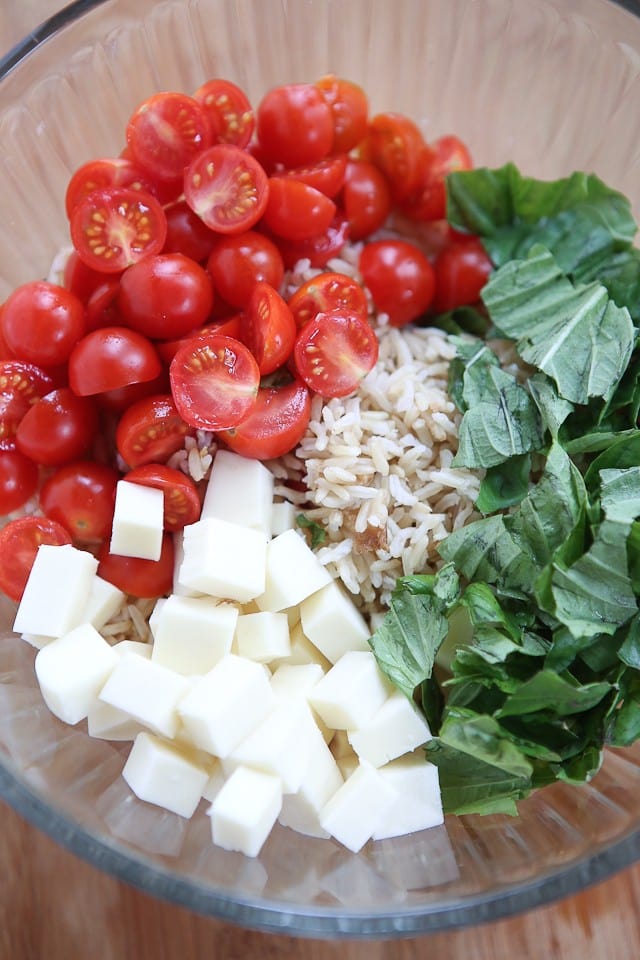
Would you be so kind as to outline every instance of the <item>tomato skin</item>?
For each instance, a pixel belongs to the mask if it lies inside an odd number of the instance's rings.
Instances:
[[[183,199],[164,208],[167,224],[167,236],[162,253],[180,253],[200,263],[206,260],[216,242],[217,237],[195,213]]]
[[[288,300],[298,330],[303,327],[319,313],[328,313],[341,310],[358,315],[365,321],[368,317],[368,302],[363,288],[357,280],[346,275],[332,272],[327,272],[311,278],[301,285]]]
[[[277,291],[267,283],[259,283],[255,288],[245,313],[240,316],[241,341],[247,346],[257,361],[261,377],[273,372],[287,362],[293,348],[296,334],[296,325],[290,308]]]
[[[23,360],[45,367],[56,366],[65,362],[75,344],[85,331],[85,312],[81,300],[65,288],[45,281],[32,281],[18,287],[10,294],[5,303],[1,319],[3,336],[9,349]]]
[[[154,598],[164,596],[171,591],[173,584],[174,558],[174,544],[172,535],[165,532],[162,539],[161,555],[158,561],[118,555],[109,552],[109,542],[105,541],[98,552],[98,575],[131,596],[141,598]]]
[[[184,446],[185,436],[194,436],[195,430],[182,419],[171,394],[159,394],[143,398],[132,405],[123,413],[117,425],[115,439],[117,451],[129,468],[134,468],[146,463],[166,461],[170,456]]]
[[[65,264],[63,272],[63,286],[86,304],[94,290],[104,282],[105,277],[104,273],[96,271],[86,265],[79,256],[76,250],[71,250]]]
[[[326,196],[332,198],[338,194],[344,183],[347,164],[347,157],[346,153],[331,154],[315,164],[283,171],[280,175],[300,181],[318,190]]]
[[[82,544],[99,543],[110,535],[115,504],[116,485],[121,476],[118,471],[106,465],[90,460],[72,462],[60,468],[45,480],[39,494],[40,506],[44,514],[62,525],[71,535],[75,543]]]
[[[233,308],[241,310],[245,308],[256,284],[261,281],[267,282],[276,289],[280,287],[284,274],[284,265],[281,253],[273,241],[266,236],[256,231],[247,231],[241,234],[222,238],[217,242],[208,259],[207,268],[212,278],[215,291]]]
[[[196,338],[214,333],[241,340],[241,314],[237,313],[224,320],[212,322],[190,331],[178,339],[158,342],[156,346],[157,351],[163,363],[168,367],[173,359],[179,348],[187,342]]]
[[[65,208],[69,219],[78,203],[95,190],[113,187],[121,187],[153,193],[153,188],[143,174],[130,159],[121,158],[100,158],[89,161],[78,168],[72,176],[67,187],[65,198]]]
[[[366,136],[368,120],[368,99],[363,89],[351,81],[329,74],[319,79],[316,84],[331,109],[334,130],[333,137],[332,152],[342,152],[347,153],[359,145]]]
[[[436,289],[432,307],[437,312],[445,312],[461,306],[475,303],[480,298],[480,293],[493,269],[493,265],[482,244],[477,238],[472,237],[450,244],[441,252],[434,265],[436,284]]]
[[[101,410],[121,414],[139,400],[161,393],[168,393],[170,389],[168,371],[163,367],[159,375],[151,380],[140,382],[131,383],[119,388],[107,390],[96,395],[95,399]]]
[[[72,242],[79,256],[87,266],[104,273],[119,273],[142,258],[160,252],[166,240],[167,227],[165,214],[158,200],[149,193],[122,188],[109,188],[92,192],[76,206],[71,216],[70,227]]]
[[[389,185],[383,173],[373,164],[365,160],[349,159],[345,173],[345,180],[340,199],[341,204],[349,224],[350,238],[355,241],[365,238],[383,226],[392,209],[392,200]]]
[[[250,142],[255,126],[255,117],[250,103],[244,92],[237,85],[225,79],[213,78],[199,87],[193,95],[207,113],[211,124],[213,143],[230,143],[240,147],[246,147]]]
[[[368,146],[370,159],[382,172],[388,180],[393,200],[398,203],[412,194],[420,180],[423,168],[430,157],[430,152],[419,128],[411,119],[399,113],[388,112],[378,114],[372,118],[369,125]]]
[[[19,451],[10,449],[0,449],[0,514],[5,516],[20,508],[36,493],[39,477],[39,469],[35,463]]]
[[[287,240],[283,238],[277,238],[277,244],[286,268],[291,269],[300,259],[308,259],[311,267],[324,268],[332,258],[339,256],[342,249],[349,236],[349,223],[341,213],[337,213],[334,217],[326,231],[319,235],[302,240]]]
[[[52,389],[54,385],[52,377],[36,365],[17,360],[1,360],[0,365],[0,445],[5,448],[14,446],[17,428],[23,417],[33,404]]]
[[[291,240],[304,240],[320,235],[328,229],[336,213],[336,206],[334,202],[318,190],[301,181],[286,177],[271,177],[269,181],[269,193],[263,219],[268,229],[278,236]]]
[[[321,92],[315,85],[299,83],[279,86],[268,91],[259,103],[256,113],[256,131],[261,148],[270,159],[289,168],[316,163],[328,155],[333,146],[334,126],[331,109]]]
[[[71,537],[64,527],[49,518],[32,515],[13,519],[0,530],[0,589],[13,600],[17,602],[21,600],[38,548],[42,544],[60,546],[72,544]]]
[[[184,191],[186,202],[211,230],[225,234],[236,234],[248,230],[260,220],[267,205],[269,190],[268,178],[262,166],[246,151],[231,144],[216,144],[195,157],[185,172],[184,179]]]
[[[118,326],[123,322],[116,304],[120,286],[120,276],[102,274],[102,282],[93,290],[86,303],[86,319],[87,323],[86,332],[91,332],[105,326]]]
[[[206,110],[193,98],[179,92],[161,92],[148,97],[134,111],[127,124],[126,137],[133,161],[154,181],[172,181],[182,176],[185,169],[194,157],[212,143],[211,125]]]
[[[174,253],[148,257],[128,269],[121,278],[118,300],[118,306],[126,323],[141,334],[154,339],[167,339],[176,338],[201,325],[207,320],[212,310],[214,297],[213,289],[209,276],[199,264],[182,254]]]
[[[435,276],[433,268],[422,252],[412,244],[402,240],[385,240],[370,243],[364,246],[360,259],[360,268],[365,284],[370,291],[378,312],[388,313],[390,325],[399,327],[417,319],[430,307],[435,291]]]
[[[249,458],[267,460],[281,456],[295,448],[304,436],[311,414],[311,393],[303,382],[297,379],[281,387],[261,387],[258,392],[256,403],[252,412],[246,420],[234,429],[221,432],[218,437],[230,450]]]
[[[81,457],[91,445],[98,428],[98,414],[94,403],[90,398],[77,396],[70,388],[65,387],[51,391],[30,407],[20,423],[16,433],[17,448],[37,463],[47,466],[59,466]]]
[[[124,327],[102,327],[86,335],[75,347],[69,359],[69,385],[77,396],[90,396],[123,387],[129,384],[152,380],[160,374],[162,367],[160,360],[150,340],[135,330]]]
[[[447,135],[437,139],[430,145],[431,153],[428,161],[424,166],[412,193],[402,205],[402,210],[409,219],[429,222],[446,218],[446,188],[445,179],[448,174],[456,171],[472,169],[473,163],[469,150],[457,136]]]
[[[163,523],[165,531],[170,532],[181,530],[184,526],[196,522],[200,516],[201,508],[200,496],[193,480],[181,471],[162,464],[149,463],[135,468],[126,474],[127,481],[159,489],[164,493],[164,516]]]
[[[367,321],[358,315],[337,311],[333,313],[320,313],[306,323],[297,336],[293,354],[296,371],[309,388],[324,397],[344,397],[354,392],[362,379],[374,366],[378,358],[378,340],[375,332]]]

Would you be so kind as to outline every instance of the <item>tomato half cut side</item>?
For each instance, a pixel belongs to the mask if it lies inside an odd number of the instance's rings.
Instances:
[[[318,190],[330,198],[335,197],[343,186],[347,164],[347,155],[343,153],[337,153],[325,158],[312,165],[285,170],[281,175],[298,180]]]
[[[15,519],[6,524],[0,531],[0,589],[13,600],[17,602],[21,600],[38,549],[41,544],[60,546],[72,543],[71,536],[62,525],[49,518],[32,515]]]
[[[300,377],[310,389],[324,397],[341,397],[349,395],[357,389],[362,379],[374,366],[378,358],[378,340],[375,332],[367,321],[354,314],[337,312],[320,314],[308,322],[298,335],[294,349],[294,363]]]
[[[289,306],[275,289],[266,283],[259,283],[256,287],[246,310],[241,316],[241,340],[250,350],[257,361],[261,376],[270,374],[286,363],[292,351],[296,335],[296,325]]]
[[[217,431],[237,426],[249,415],[256,401],[260,380],[260,373],[258,365],[250,350],[240,341],[217,334],[211,334],[186,343],[177,352],[170,366],[170,380],[173,395],[177,409],[185,421],[195,428]]]
[[[98,575],[129,595],[138,598],[154,598],[163,596],[171,591],[173,584],[174,562],[174,544],[172,535],[166,532],[163,534],[160,558],[156,561],[109,553],[109,541],[105,541],[97,554],[98,564]]]
[[[351,314],[355,314],[366,320],[368,316],[368,303],[364,289],[358,281],[348,275],[331,272],[326,272],[309,279],[300,286],[290,298],[288,302],[298,329],[302,327],[319,313],[327,313],[335,311],[345,311]]]
[[[206,82],[197,89],[193,95],[207,113],[211,124],[214,143],[229,143],[244,148],[249,144],[255,127],[255,118],[250,102],[242,89],[230,81],[216,77]]]
[[[33,404],[53,388],[53,380],[46,372],[36,365],[17,360],[2,360],[0,364],[0,444],[10,444],[14,442],[18,426],[24,416]]]
[[[184,421],[180,415],[171,395],[160,394],[139,400],[124,412],[117,425],[115,438],[117,450],[125,463],[131,468],[152,462],[164,462],[174,453],[182,448],[186,436],[193,436],[195,430]]]
[[[92,192],[77,205],[72,214],[70,224],[72,242],[79,256],[87,266],[104,273],[118,273],[146,256],[160,253],[166,240],[167,224],[163,209],[158,200],[149,193],[122,188],[110,188]]]
[[[195,156],[210,145],[212,141],[211,125],[207,113],[195,99],[179,92],[160,92],[144,100],[130,117],[126,132],[127,143],[134,161],[152,180],[171,181],[182,176],[185,169]]]
[[[260,387],[253,411],[239,427],[219,433],[219,438],[229,449],[243,456],[254,459],[267,460],[282,456],[295,448],[300,442],[306,431],[311,416],[311,393],[305,384],[297,379],[281,387]]]
[[[193,480],[181,471],[163,464],[150,463],[135,468],[126,474],[127,481],[162,490],[164,497],[164,511],[163,526],[168,533],[180,530],[186,525],[194,523],[200,517],[201,503],[197,488]]]
[[[369,124],[368,145],[372,162],[381,170],[388,180],[394,201],[399,202],[411,195],[419,182],[425,165],[429,160],[431,153],[417,125],[410,118],[398,113],[388,112],[375,115]]]
[[[315,83],[331,110],[334,129],[332,151],[347,153],[358,146],[367,135],[368,113],[369,106],[367,96],[359,85],[329,73],[321,78]]]
[[[153,193],[152,186],[132,160],[125,158],[98,158],[87,162],[77,169],[71,178],[67,187],[65,198],[66,217],[70,218],[77,204],[95,190],[113,187],[121,187]]]
[[[231,144],[217,144],[197,155],[184,174],[184,192],[187,203],[209,228],[219,233],[234,234],[247,230],[260,220],[267,204],[269,188],[267,175],[261,165],[246,151]]]

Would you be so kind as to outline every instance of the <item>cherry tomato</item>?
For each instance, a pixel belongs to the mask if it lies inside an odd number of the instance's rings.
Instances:
[[[400,327],[418,318],[428,309],[434,296],[435,278],[433,267],[421,251],[411,243],[399,240],[385,240],[366,244],[360,256],[360,270],[366,286],[370,291],[377,310],[388,315],[391,326]]]
[[[230,449],[243,456],[256,459],[267,460],[281,456],[295,448],[304,436],[311,415],[311,395],[306,385],[299,380],[295,380],[285,385],[278,387],[263,387],[259,389],[255,405],[250,415],[237,427],[220,433],[219,438]]]
[[[318,190],[300,181],[290,178],[278,176],[269,179],[268,201],[264,213],[264,222],[268,229],[279,237],[292,240],[304,240],[324,233],[329,227],[336,213],[336,206],[334,202]]]
[[[346,275],[333,272],[326,272],[309,279],[298,288],[288,301],[298,330],[304,326],[319,313],[328,313],[336,311],[343,311],[360,316],[365,321],[368,317],[368,302],[363,288],[357,280]]]
[[[23,454],[16,450],[8,449],[0,449],[0,514],[5,516],[22,507],[36,493],[39,477],[39,471],[37,465]]]
[[[368,118],[368,99],[361,87],[350,81],[331,75],[325,75],[316,84],[331,109],[333,122],[333,136],[332,153],[342,152],[347,153],[356,147],[366,137]]]
[[[296,325],[290,308],[277,291],[267,283],[261,282],[255,288],[245,313],[240,316],[241,340],[249,349],[255,358],[262,376],[272,373],[286,362],[292,351],[296,335]]]
[[[53,382],[50,375],[35,365],[16,360],[2,360],[0,364],[0,446],[5,447],[13,445],[19,423],[32,405],[53,388]]]
[[[389,112],[375,115],[369,124],[368,145],[370,159],[383,172],[389,183],[393,200],[398,203],[414,191],[420,179],[425,160],[430,153],[420,130],[414,122],[402,114]]]
[[[209,146],[212,141],[211,125],[206,110],[193,98],[178,92],[162,92],[153,95],[141,103],[129,119],[126,132],[127,143],[133,160],[152,180],[170,181],[182,176],[185,169],[196,155]]]
[[[320,90],[312,84],[297,83],[279,86],[268,91],[259,103],[256,114],[257,137],[263,150],[274,162],[281,163],[288,168],[316,163],[328,155],[333,148],[334,124],[332,111]]]
[[[423,167],[421,174],[412,194],[402,206],[403,211],[410,219],[422,221],[436,221],[446,218],[446,176],[455,171],[472,169],[472,159],[467,146],[456,136],[444,136],[431,143],[431,155]]]
[[[250,142],[255,126],[255,120],[251,104],[243,91],[231,81],[215,78],[206,82],[196,90],[193,96],[202,106],[208,114],[212,130],[213,142],[220,143],[230,143],[240,147],[246,147]]]
[[[101,158],[89,161],[76,170],[69,182],[65,198],[65,206],[67,215],[69,219],[78,203],[95,190],[113,187],[119,187],[148,192],[153,192],[153,189],[142,173],[130,159],[120,158]]]
[[[176,406],[183,419],[193,427],[216,431],[235,427],[247,417],[255,403],[260,381],[260,372],[256,361],[248,348],[239,341],[214,333],[188,342],[178,350],[170,366],[170,381]]]
[[[331,198],[335,197],[343,186],[348,156],[344,153],[334,154],[319,161],[315,164],[283,171],[280,176],[289,177],[302,182],[318,190],[322,193]]]
[[[75,207],[70,220],[71,235],[74,246],[80,257],[89,267],[104,273],[117,273],[146,256],[161,252],[164,245],[167,231],[166,218],[159,202],[150,194],[123,188],[109,188],[91,193]]]
[[[62,525],[71,535],[74,541],[79,544],[98,543],[108,537],[111,531],[115,502],[116,485],[120,477],[118,471],[106,465],[89,460],[74,462],[63,466],[45,480],[39,494],[40,506],[44,514]]]
[[[378,339],[370,324],[357,315],[344,312],[319,313],[299,331],[294,348],[294,363],[298,374],[310,389],[324,397],[343,397],[355,391],[363,378],[374,366],[378,357]]]
[[[150,256],[128,269],[121,279],[118,306],[128,325],[146,336],[156,339],[169,339],[179,337],[204,323],[212,311],[214,294],[209,276],[197,262],[179,253]]]
[[[6,524],[0,531],[0,589],[13,600],[17,602],[21,600],[39,546],[43,544],[58,546],[71,544],[71,537],[64,527],[49,518],[32,515],[15,519]]]
[[[280,287],[284,274],[284,265],[282,256],[273,241],[257,231],[247,231],[241,234],[222,238],[217,242],[208,259],[207,268],[212,278],[215,290],[233,308],[242,310],[246,306],[256,284],[261,281],[267,282],[276,289]]]
[[[103,272],[96,271],[86,265],[80,258],[76,250],[71,250],[66,260],[63,272],[63,286],[86,304],[94,290],[104,282],[105,276]]]
[[[153,345],[146,337],[134,330],[124,327],[103,327],[88,334],[76,345],[69,359],[69,381],[72,391],[79,396],[89,396],[120,388],[130,384],[151,381],[161,373],[162,365]]]
[[[45,367],[55,366],[65,362],[75,344],[85,331],[85,313],[82,301],[63,287],[44,281],[32,281],[16,288],[9,296],[5,302],[1,320],[4,339],[12,352],[23,360]]]
[[[102,282],[93,290],[86,303],[86,327],[87,333],[105,326],[118,326],[122,324],[122,318],[118,309],[117,300],[120,288],[120,277],[109,274],[102,274]]]
[[[125,463],[131,468],[153,462],[164,462],[174,453],[184,447],[185,436],[192,436],[196,431],[181,418],[171,394],[159,394],[154,396],[143,398],[135,403],[124,412],[117,425],[115,438],[117,450]]]
[[[98,552],[98,575],[131,596],[141,598],[157,598],[169,593],[173,585],[174,559],[174,544],[172,535],[164,532],[160,558],[156,561],[109,553],[109,541],[105,541]]]
[[[349,224],[349,235],[352,240],[357,241],[363,239],[382,227],[391,211],[392,203],[389,185],[383,173],[373,164],[365,160],[349,159],[345,174],[345,180],[340,199],[341,204]]]
[[[309,261],[309,266],[322,269],[326,267],[332,259],[339,256],[349,235],[349,226],[347,220],[341,213],[337,213],[326,231],[319,235],[303,240],[287,240],[283,238],[277,238],[277,243],[286,269],[292,269],[300,260],[305,259]]]
[[[184,173],[184,191],[186,202],[209,228],[219,233],[234,234],[248,230],[263,216],[268,198],[268,178],[260,164],[246,151],[231,144],[216,144],[196,156]]]
[[[165,213],[167,224],[167,236],[162,253],[180,253],[198,262],[205,261],[209,255],[216,241],[216,235],[197,215],[183,199],[165,207]]]
[[[435,262],[435,277],[436,283],[435,294],[432,306],[436,312],[445,312],[460,306],[476,303],[480,296],[480,292],[487,281],[493,268],[492,264],[480,240],[474,237],[451,244],[442,251]]]
[[[185,526],[193,523],[200,517],[201,507],[200,499],[195,482],[181,471],[161,464],[150,463],[135,468],[126,474],[127,481],[159,489],[164,493],[164,529],[169,532],[180,530]]]
[[[201,336],[207,336],[213,333],[242,340],[241,321],[241,314],[236,314],[224,320],[210,323],[189,332],[179,339],[158,342],[156,349],[163,363],[169,366],[179,348],[188,341]]]
[[[17,448],[37,463],[48,466],[60,466],[83,456],[92,443],[98,427],[98,415],[93,401],[86,397],[79,397],[70,388],[61,388],[52,391],[33,404],[21,420],[16,433]]]

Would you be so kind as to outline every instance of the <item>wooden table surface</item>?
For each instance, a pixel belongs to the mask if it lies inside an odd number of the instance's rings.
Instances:
[[[241,929],[156,900],[100,872],[64,850],[19,818],[13,810],[0,803],[0,960],[201,960],[288,960],[383,960],[414,960],[427,955],[448,960],[600,960],[607,956],[620,960],[636,960],[640,955],[640,864],[576,896],[517,917],[474,928],[398,941],[322,941],[291,938]],[[5,51],[43,19],[62,7],[60,0],[3,0],[0,4],[0,53]]]

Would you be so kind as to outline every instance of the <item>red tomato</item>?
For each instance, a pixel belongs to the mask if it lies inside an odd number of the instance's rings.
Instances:
[[[172,392],[176,406],[183,419],[193,427],[209,430],[224,430],[238,425],[248,416],[255,403],[260,380],[260,372],[256,361],[248,348],[239,341],[215,333],[188,342],[178,350],[170,366],[170,377]]]
[[[353,149],[366,137],[368,118],[368,99],[361,87],[354,83],[332,75],[325,75],[316,84],[331,109],[334,129],[332,151],[347,153]]]
[[[21,600],[38,548],[42,544],[58,546],[71,544],[71,537],[62,526],[49,518],[37,516],[26,516],[10,521],[0,531],[0,589],[13,600],[17,602]]]
[[[96,395],[95,399],[101,409],[115,413],[120,415],[139,400],[161,393],[168,393],[170,388],[167,368],[163,367],[159,375],[151,380],[132,383],[119,388],[108,390]]]
[[[73,211],[70,223],[72,242],[81,259],[90,267],[104,273],[117,273],[146,256],[161,252],[164,245],[167,231],[166,218],[159,202],[151,194],[122,188],[109,188],[94,192],[81,201]]]
[[[89,161],[78,168],[71,178],[68,185],[65,198],[65,206],[67,215],[69,219],[78,203],[95,190],[113,187],[118,187],[153,192],[153,189],[142,173],[130,159],[120,158],[102,158]]]
[[[202,336],[207,336],[213,333],[242,340],[241,331],[241,314],[235,314],[227,319],[210,323],[189,332],[179,339],[159,342],[156,346],[157,351],[164,364],[169,365],[180,347],[189,341]]]
[[[105,277],[104,273],[96,271],[86,265],[80,258],[76,250],[72,250],[66,260],[63,273],[63,286],[76,296],[84,303],[88,301],[93,291],[104,282]]]
[[[124,327],[103,327],[88,334],[76,345],[69,359],[69,382],[72,390],[79,396],[89,396],[120,388],[129,384],[150,381],[160,374],[162,365],[153,345],[146,337],[134,330]]]
[[[171,591],[173,584],[174,558],[174,544],[172,535],[166,532],[163,536],[160,559],[156,561],[118,555],[109,552],[109,542],[105,541],[97,554],[98,564],[98,575],[129,595],[140,598],[154,598],[163,596]]]
[[[388,315],[390,325],[399,327],[415,320],[425,312],[431,304],[435,289],[435,277],[433,267],[421,251],[411,243],[399,240],[385,240],[366,244],[360,257],[360,270],[366,286],[370,291],[377,310]]]
[[[197,215],[183,199],[165,207],[165,213],[167,224],[167,236],[162,253],[180,253],[199,262],[206,260],[216,242],[216,235]]]
[[[435,263],[435,294],[432,306],[436,312],[445,312],[460,306],[476,303],[480,296],[480,292],[489,278],[493,266],[480,240],[474,237],[454,243],[442,250]]]
[[[412,120],[401,114],[389,112],[375,115],[369,124],[368,145],[370,159],[383,172],[389,183],[392,197],[395,202],[400,202],[414,191],[420,179],[423,166],[429,151],[420,130]]]
[[[90,398],[76,396],[69,387],[51,391],[31,406],[18,426],[16,437],[17,448],[37,463],[48,466],[59,466],[81,457],[91,445],[98,428],[98,417],[95,405]]]
[[[206,82],[196,90],[193,96],[204,108],[210,120],[214,143],[230,143],[240,147],[246,147],[250,142],[255,125],[255,120],[251,104],[243,91],[233,83],[227,80],[215,78]]]
[[[324,233],[329,227],[336,213],[336,205],[332,200],[319,191],[303,182],[290,178],[279,176],[270,178],[269,183],[268,200],[264,213],[264,222],[268,229],[279,237],[292,240],[304,240]]]
[[[358,281],[346,275],[332,272],[326,272],[312,278],[301,285],[289,299],[289,305],[298,329],[304,326],[319,313],[342,311],[360,316],[365,321],[368,317],[368,303],[364,289]]]
[[[209,146],[212,141],[211,125],[206,110],[193,98],[179,92],[160,92],[146,99],[134,112],[128,122],[126,133],[127,142],[133,161],[154,181],[172,181],[182,176],[185,169],[196,155]]]
[[[184,191],[186,202],[210,229],[222,234],[235,234],[248,230],[262,217],[268,200],[268,178],[260,164],[246,151],[231,144],[216,144],[196,156],[185,172],[184,181]]]
[[[374,164],[364,160],[349,159],[345,174],[345,180],[340,200],[349,224],[349,237],[355,241],[363,239],[382,227],[391,211],[392,205],[391,193],[386,177]]]
[[[123,322],[116,304],[120,288],[120,276],[102,274],[102,281],[93,291],[86,302],[86,310],[87,332],[91,332],[105,326],[118,326]]]
[[[296,325],[290,308],[277,291],[267,283],[261,282],[255,288],[245,313],[240,316],[241,341],[248,347],[256,360],[261,377],[273,372],[287,361],[292,351],[296,335]]]
[[[423,167],[419,180],[412,194],[402,206],[403,212],[412,219],[422,221],[437,221],[446,218],[446,176],[455,171],[472,169],[472,159],[467,146],[456,136],[444,136],[431,143],[431,155]]]
[[[255,231],[248,231],[238,235],[221,238],[213,249],[208,260],[207,267],[212,278],[215,290],[234,309],[244,309],[247,304],[256,284],[261,281],[267,282],[276,289],[280,287],[284,274],[284,265],[282,256],[274,242],[262,234]]]
[[[195,431],[181,417],[171,395],[165,394],[158,394],[138,401],[125,411],[119,421],[116,430],[116,447],[123,461],[131,468],[154,462],[164,462],[174,453],[183,447],[185,437],[193,435]]]
[[[348,156],[344,153],[334,154],[319,161],[315,164],[283,171],[280,176],[289,177],[302,182],[318,190],[322,193],[331,198],[335,197],[342,187],[344,182]]]
[[[355,391],[363,378],[374,366],[378,357],[378,339],[370,324],[357,315],[344,312],[319,313],[299,331],[294,348],[294,363],[299,376],[310,389],[324,397],[343,397]]]
[[[160,464],[150,463],[135,468],[126,474],[127,481],[162,490],[164,497],[164,529],[169,532],[180,530],[185,526],[193,523],[200,517],[201,505],[197,488],[192,479],[179,470]]]
[[[297,379],[282,387],[260,387],[253,410],[247,419],[237,427],[220,433],[219,437],[229,449],[246,457],[263,460],[279,457],[295,448],[303,437],[310,419],[311,409],[311,394],[305,384]]]
[[[291,268],[302,259],[308,259],[311,267],[324,268],[331,259],[339,255],[349,235],[349,225],[346,219],[341,213],[337,213],[330,224],[326,231],[319,235],[302,240],[289,240],[282,238],[277,238],[277,244],[286,268]]]
[[[297,83],[275,87],[266,93],[258,105],[256,116],[257,137],[262,149],[271,160],[289,168],[316,163],[328,155],[333,147],[334,123],[331,109],[320,90],[312,84]]]
[[[201,325],[207,320],[212,310],[214,294],[209,276],[197,262],[179,253],[150,256],[128,269],[121,278],[118,306],[127,324],[145,336],[156,339],[167,339],[176,338]]]
[[[18,425],[32,405],[53,388],[52,377],[35,365],[16,360],[2,360],[0,364],[0,447],[13,446]]]
[[[37,488],[39,477],[39,470],[35,463],[17,450],[7,449],[0,449],[0,514],[5,516],[22,507],[34,494]]]
[[[32,281],[16,288],[5,301],[1,319],[3,335],[8,348],[21,359],[45,367],[56,366],[65,362],[75,344],[85,331],[85,313],[82,301],[65,288],[45,281]]]
[[[114,511],[116,487],[120,474],[114,468],[89,460],[74,462],[60,468],[45,480],[39,494],[40,506],[44,514],[59,523],[69,532],[76,543],[83,544],[100,542],[110,535]]]

